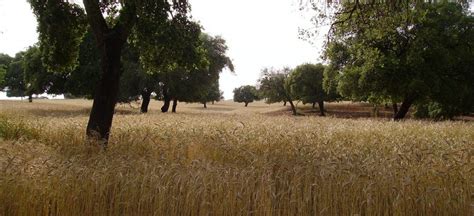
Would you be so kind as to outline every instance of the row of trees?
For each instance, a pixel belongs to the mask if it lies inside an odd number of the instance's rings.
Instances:
[[[356,2],[352,4],[346,4],[337,15],[332,30],[329,35],[330,39],[326,51],[325,56],[330,63],[326,75],[329,80],[336,80],[331,86],[335,87],[341,95],[348,99],[360,101],[369,101],[375,103],[392,103],[395,113],[394,119],[401,119],[405,117],[411,106],[416,106],[416,116],[438,118],[449,118],[474,111],[474,18],[468,10],[468,5],[446,2],[435,4],[419,2],[413,3],[405,2],[394,10],[388,5],[382,5],[375,7]],[[397,104],[401,104],[398,109]]]
[[[221,93],[218,86],[219,72],[225,67],[233,68],[231,61],[225,54],[227,47],[224,40],[218,37],[212,37],[201,32],[201,26],[192,20],[189,12],[190,6],[187,1],[111,1],[83,0],[83,6],[65,0],[28,0],[38,20],[39,41],[37,46],[31,48],[5,63],[0,71],[1,84],[8,89],[10,96],[15,90],[19,94],[31,95],[35,93],[66,93],[76,96],[86,96],[94,99],[87,128],[88,136],[102,141],[105,146],[108,140],[116,103],[131,100],[140,95],[145,99],[141,110],[146,113],[149,100],[153,92],[168,104],[162,110],[166,112],[171,101],[199,102],[203,103],[220,99]],[[38,64],[29,67],[31,61]],[[30,76],[30,68],[35,76]]]
[[[157,83],[162,92],[157,95],[167,102],[162,110],[167,111],[171,101],[206,101],[205,96],[188,98],[187,93],[201,92],[202,88],[190,88],[186,85],[174,85],[178,83],[200,83],[204,80],[210,80],[206,86],[210,89],[218,89],[215,79],[219,67],[232,67],[227,57],[212,62],[213,53],[208,49],[199,25],[191,20],[188,1],[149,1],[83,0],[83,6],[65,0],[29,0],[38,22],[39,44],[35,51],[19,54],[0,67],[1,85],[8,85],[13,90],[10,73],[15,68],[24,72],[16,82],[25,93],[31,95],[34,89],[44,89],[52,93],[57,89],[67,89],[69,84],[62,79],[94,80],[93,88],[83,81],[77,82],[79,95],[83,94],[82,88],[86,89],[94,100],[87,128],[87,136],[107,142],[116,102],[141,94],[146,99],[157,87],[153,83]],[[402,119],[410,107],[415,104],[418,114],[439,118],[449,117],[471,111],[473,106],[473,27],[473,17],[467,12],[468,4],[446,3],[434,3],[419,1],[391,1],[380,3],[372,1],[337,2],[335,16],[330,19],[332,23],[325,54],[328,65],[324,70],[322,84],[329,99],[333,91],[347,99],[367,101],[375,103],[393,103],[397,109],[396,119]],[[293,100],[316,103],[296,93],[314,90],[292,83],[301,82],[313,83],[319,75],[307,77],[285,69],[281,70],[268,69],[261,78],[259,88],[268,101],[287,101],[294,109]],[[43,73],[29,73],[27,68],[39,68],[34,61],[20,59],[25,58],[36,58],[40,55],[41,66],[48,78],[44,78]],[[139,92],[125,90],[122,96],[119,89],[127,89],[123,83],[132,80],[139,80],[133,89]],[[81,63],[81,58],[100,60]],[[126,71],[140,71],[144,74],[137,72],[127,76]],[[84,55],[83,49],[90,49],[91,53]],[[90,42],[84,46],[84,38]],[[81,70],[76,74],[70,71]],[[310,8],[317,8],[315,3]]]
[[[178,97],[178,92],[170,80],[177,79],[190,81],[191,74],[205,71],[215,87],[215,75],[212,71],[216,71],[217,66],[205,56],[209,53],[202,39],[201,26],[192,21],[190,14],[190,6],[187,0],[173,1],[152,1],[82,0],[82,7],[73,1],[55,0],[28,0],[38,21],[39,42],[38,47],[43,68],[47,72],[62,77],[70,78],[74,76],[81,77],[91,75],[88,79],[96,79],[93,90],[90,94],[94,100],[86,130],[88,137],[100,140],[105,146],[108,140],[116,103],[120,100],[119,87],[123,86],[124,77],[127,66],[136,67],[134,60],[139,59],[139,63],[145,74],[161,74],[163,89],[163,98],[170,100]],[[81,52],[84,36],[88,30],[92,40],[89,49],[97,51],[92,55],[101,61],[90,61],[86,64],[80,62]],[[12,66],[7,69],[1,68],[0,73],[4,78]],[[142,88],[139,93],[149,94],[151,90],[147,88]],[[135,74],[127,78],[136,79],[146,77]],[[80,82],[79,86],[86,88],[88,82]],[[136,58],[127,58],[129,54],[139,56]],[[75,70],[82,70],[82,73],[71,73]],[[96,73],[95,68],[100,68],[100,73]],[[128,65],[126,59],[131,60]],[[90,55],[83,58],[92,58]],[[49,86],[60,86],[55,84]]]
[[[122,59],[121,79],[117,101],[123,103],[127,103],[142,98],[141,112],[146,113],[153,92],[156,96],[155,99],[164,100],[163,112],[167,112],[171,101],[173,101],[172,112],[176,112],[177,101],[202,103],[206,108],[206,103],[222,100],[222,93],[219,89],[219,74],[226,66],[233,71],[232,61],[226,55],[227,47],[224,40],[220,37],[213,37],[203,33],[199,36],[202,41],[204,67],[197,68],[188,71],[177,69],[163,73],[146,73],[140,62],[137,48],[127,43],[123,50]],[[79,97],[92,98],[95,91],[94,87],[100,78],[100,59],[92,33],[88,32],[80,45],[78,65],[73,71],[60,73],[48,72],[43,65],[41,58],[41,53],[38,46],[33,46],[24,51],[20,52],[13,58],[5,54],[0,54],[0,88],[7,90],[7,96],[28,96],[31,103],[33,94],[47,93],[52,94],[64,94],[68,97]]]
[[[287,102],[290,104],[293,115],[298,115],[294,101],[300,101],[304,104],[312,104],[313,109],[318,104],[321,116],[325,116],[324,102],[337,100],[339,96],[334,90],[326,91],[323,87],[323,78],[326,67],[321,64],[302,64],[294,69],[284,68],[282,69],[266,68],[262,70],[261,77],[258,82],[258,88],[254,86],[244,86],[234,89],[234,102],[245,103],[245,106],[255,100],[264,99],[268,103],[279,103],[283,102],[286,107]]]
[[[38,47],[30,47],[27,51],[23,51],[16,54],[15,57],[11,57],[5,54],[0,54],[0,89],[7,88],[7,96],[28,97],[31,103],[33,94],[40,94],[46,92],[53,94],[60,93],[64,86],[64,81],[66,77],[59,74],[50,73],[46,73],[46,71],[42,64],[41,57]]]
[[[296,111],[293,101],[301,101],[305,103],[319,104],[322,116],[324,113],[324,101],[340,100],[367,101],[374,104],[392,104],[395,120],[403,119],[411,107],[415,107],[415,116],[439,119],[449,119],[455,116],[474,112],[474,18],[468,10],[468,4],[446,3],[402,2],[398,4],[372,4],[356,1],[342,4],[335,14],[323,56],[328,66],[307,64],[299,66],[293,70],[286,69],[280,70],[264,69],[258,85],[259,89],[255,99],[259,97],[265,98],[268,103],[289,102],[295,115]],[[250,101],[239,96],[242,89],[236,89],[234,100],[240,102]]]
[[[332,89],[325,90],[323,85],[326,66],[319,64],[303,64],[293,69],[285,68],[281,69],[267,68],[263,69],[257,87],[247,85],[234,89],[234,101],[237,102],[245,103],[245,106],[255,100],[264,99],[268,103],[278,103],[283,102],[285,106],[288,102],[290,104],[293,114],[298,115],[294,101],[300,101],[304,104],[311,104],[314,109],[316,104],[318,104],[321,116],[325,116],[324,102],[333,101],[338,99],[339,95]]]

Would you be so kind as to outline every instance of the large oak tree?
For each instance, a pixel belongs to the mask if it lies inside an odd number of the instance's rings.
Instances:
[[[162,52],[162,40],[173,43],[178,47],[187,43],[179,43],[182,41],[174,41],[178,34],[185,32],[192,34],[200,29],[194,25],[189,25],[189,6],[187,0],[175,0],[171,1],[163,0],[83,0],[83,7],[66,0],[29,0],[38,21],[39,41],[44,63],[48,70],[59,72],[72,70],[77,64],[80,43],[83,35],[86,31],[87,25],[91,28],[100,52],[102,74],[95,91],[94,100],[86,132],[88,136],[102,140],[105,145],[108,140],[119,89],[121,69],[121,56],[124,45],[130,39],[137,43],[140,50],[141,58],[146,66],[154,65],[164,56],[171,54]],[[175,52],[174,55],[187,55],[192,52]],[[109,15],[113,19],[105,19],[105,14]]]

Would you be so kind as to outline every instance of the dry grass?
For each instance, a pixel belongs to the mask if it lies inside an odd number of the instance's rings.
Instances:
[[[0,102],[0,215],[356,215],[474,215],[474,124],[470,122],[421,122],[417,121],[395,122],[365,119],[359,120],[313,117],[269,116],[265,112],[279,110],[281,105],[269,106],[257,103],[245,110],[242,104],[224,103],[213,106],[206,112],[197,105],[180,105],[179,114],[162,114],[157,111],[158,103],[153,102],[150,114],[142,115],[127,106],[120,106],[116,115],[109,150],[101,151],[83,139],[89,102],[75,101],[39,101],[32,104],[21,102]]]

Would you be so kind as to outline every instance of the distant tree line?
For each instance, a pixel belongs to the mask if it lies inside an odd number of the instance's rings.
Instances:
[[[305,104],[312,104],[312,108],[315,108],[315,105],[318,104],[321,116],[325,116],[324,102],[328,102],[337,100],[341,97],[334,90],[326,91],[323,86],[325,66],[321,64],[311,64],[307,63],[299,66],[294,69],[286,68],[280,69],[270,68],[266,68],[262,70],[260,79],[258,81],[258,88],[251,86],[244,86],[234,89],[234,102],[245,102],[245,106],[255,100],[264,99],[268,103],[284,103],[285,107],[287,103],[289,103],[294,116],[298,114],[295,103],[297,100]]]

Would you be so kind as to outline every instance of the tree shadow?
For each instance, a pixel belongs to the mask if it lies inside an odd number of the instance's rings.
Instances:
[[[369,118],[386,119],[390,119],[393,117],[393,113],[391,109],[382,107],[378,108],[377,115],[374,111],[373,106],[366,104],[362,103],[346,104],[333,103],[325,104],[325,116],[329,117],[349,119]],[[298,106],[297,109],[298,113],[305,116],[320,116],[320,111],[318,107],[314,108],[310,106]],[[292,115],[291,108],[287,107],[280,110],[272,112],[266,113],[271,116],[284,115]]]

